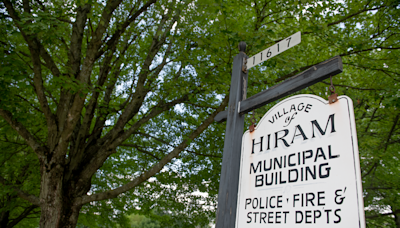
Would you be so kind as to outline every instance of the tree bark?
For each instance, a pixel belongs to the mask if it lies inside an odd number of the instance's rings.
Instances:
[[[62,156],[54,156],[49,159],[49,155],[46,159],[41,160],[41,184],[40,201],[41,209],[40,228],[72,228],[76,227],[77,222],[81,205],[74,205],[74,200],[75,190],[69,187],[71,186],[71,180],[65,180],[64,170],[65,171],[63,160],[66,159]]]
[[[394,218],[396,226],[396,228],[400,228],[400,215],[398,214],[394,214]]]
[[[4,211],[0,213],[0,227],[7,227],[9,220],[9,211],[7,210],[8,211]]]

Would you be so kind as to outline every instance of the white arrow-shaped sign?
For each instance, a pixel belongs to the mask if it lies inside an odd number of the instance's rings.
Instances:
[[[301,32],[298,32],[282,40],[276,44],[266,49],[251,57],[247,59],[247,69],[249,69],[281,53],[300,43],[301,41]]]

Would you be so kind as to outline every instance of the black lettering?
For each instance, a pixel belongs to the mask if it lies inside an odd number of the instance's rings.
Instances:
[[[283,111],[284,115],[288,113],[289,112],[285,112],[285,108],[283,108]]]
[[[303,219],[303,213],[300,211],[296,211],[296,216],[295,214],[296,219],[296,223],[302,223]],[[298,217],[299,213],[301,216],[301,217],[299,220]]]
[[[275,171],[277,164],[279,168],[282,168],[282,157],[280,157],[280,161],[278,161],[278,160],[275,156],[274,161],[274,169]]]
[[[308,206],[308,202],[309,202],[313,205],[311,206],[315,206],[313,202],[313,201],[315,198],[315,197],[314,193],[306,193],[306,206]],[[312,198],[310,197],[309,199],[309,196],[312,196]]]
[[[318,199],[317,203],[318,201],[318,206],[323,206],[326,204],[320,201],[326,198],[322,195],[325,194],[325,193],[326,192],[322,191],[317,193]]]
[[[260,137],[260,142],[256,143],[255,144],[255,139],[252,140],[252,154],[254,154],[254,146],[260,144],[260,152],[262,152],[262,146],[263,136]]]
[[[263,182],[263,177],[265,176],[262,175],[258,175],[256,176],[255,187],[258,187],[263,186],[264,180]]]
[[[284,180],[282,182],[282,175],[283,177],[282,172],[281,170],[279,173],[280,175],[280,179],[279,177],[280,181],[280,184],[283,184],[287,182]]]
[[[298,165],[300,165],[301,156],[300,158],[300,152],[298,152]]]
[[[311,109],[312,105],[311,104],[307,104],[307,105],[304,111],[308,113],[308,110]]]
[[[325,211],[327,215],[327,222],[329,225],[329,212],[333,211],[330,209],[325,209]]]
[[[258,198],[253,198],[252,205],[253,209],[256,209],[258,206]],[[256,204],[253,203],[257,202],[256,203]]]
[[[251,204],[251,198],[247,198],[246,200],[245,209],[247,209],[247,205]]]
[[[314,174],[311,170],[310,167],[307,166],[306,169],[306,180],[308,180],[308,173],[313,177],[311,178],[316,179],[316,167],[315,165],[313,166]]]
[[[268,223],[273,223],[273,220],[271,221],[270,219],[272,218],[273,219],[273,212],[268,212]]]
[[[275,217],[275,223],[279,224],[280,223],[282,222],[277,220],[279,219],[277,218],[279,218],[280,220],[281,216],[280,214],[282,213],[277,211]]]
[[[344,190],[338,189],[335,191],[335,203],[339,205],[343,203],[345,197],[343,197],[343,195],[338,193],[338,192],[342,192]],[[346,188],[345,186],[344,193],[346,189]]]
[[[295,105],[293,103],[291,106],[290,113],[292,110],[296,111]]]
[[[293,163],[290,162],[290,158],[296,154],[294,152],[292,155],[291,153],[288,157],[288,163],[289,167],[295,166],[297,164]]]
[[[340,223],[341,222],[341,218],[340,215],[339,215],[336,213],[342,210],[340,209],[336,209],[334,213],[337,217],[339,219],[333,222],[336,223]]]
[[[309,220],[307,219],[312,217],[311,212],[313,211],[309,210],[306,210],[305,213],[305,223],[312,223],[311,221],[307,221]]]
[[[289,183],[297,182],[298,178],[298,170],[296,169],[292,169],[288,171],[288,179]],[[290,177],[292,177],[291,173],[294,171],[296,175],[297,176],[293,179]]]
[[[295,203],[296,201],[300,201],[300,199],[295,197],[297,196],[298,198],[299,194],[294,194],[293,197],[293,207],[295,207]]]
[[[274,208],[277,206],[273,206],[271,202],[273,198],[277,198],[275,196],[271,196],[270,199],[269,203],[270,207],[270,208]]]
[[[291,142],[292,145],[296,136],[300,136],[301,135],[303,137],[303,141],[308,139],[304,133],[300,125],[297,125],[295,128],[295,132],[293,138]],[[300,134],[297,134],[296,133],[298,129],[300,132]]]
[[[282,139],[287,136],[289,132],[287,129],[284,129],[284,130],[277,132],[275,132],[275,148],[279,147],[278,146],[278,140],[282,140],[282,141],[286,147],[289,147],[290,146],[286,141],[285,139]],[[278,137],[278,133],[284,131],[285,135],[279,138]]]
[[[324,174],[322,174],[322,170],[323,166],[327,166],[329,164],[327,163],[323,163],[319,165],[319,178],[321,178],[321,179],[329,177],[330,173],[330,171],[331,167],[326,167],[325,169],[326,173]]]
[[[329,157],[329,159],[331,159],[337,158],[341,155],[331,155],[331,145],[328,145]]]
[[[264,171],[268,171],[271,170],[272,166],[272,159],[269,160],[270,162],[269,168],[266,168],[266,160],[264,160]]]
[[[266,216],[266,212],[261,212],[260,215],[260,224],[262,219],[264,222],[265,223],[266,223],[265,220]]]
[[[270,150],[270,134],[268,135],[267,144],[267,150]]]
[[[321,217],[321,211],[317,210],[314,210],[314,223],[316,223],[316,219]],[[317,214],[318,211],[318,216]]]
[[[285,213],[284,219],[284,223],[286,223],[286,217],[289,212],[290,211],[283,211],[284,215]]]
[[[271,123],[274,123],[275,119],[273,115],[272,117],[272,122],[271,120],[267,120]]]
[[[313,155],[313,151],[311,150],[306,150],[308,151],[303,151],[303,164],[305,164],[305,160],[311,158]],[[304,155],[307,153],[309,153],[309,156]]]
[[[253,212],[254,216],[254,222],[256,223],[257,218],[257,214],[259,214],[259,212]]]
[[[250,214],[253,212],[248,212],[247,214],[247,218],[251,220],[246,221],[248,222],[246,223],[251,223],[252,221],[252,217],[251,219]]]
[[[285,155],[283,160],[284,162],[284,168],[286,168],[286,155]]]
[[[300,103],[297,108],[298,111],[302,111],[304,108],[304,104],[302,103]],[[301,105],[301,109],[300,107]]]
[[[252,162],[250,165],[250,175],[252,170],[253,170],[253,173],[256,173],[259,168],[259,172],[261,172],[261,167],[262,165],[260,160],[257,164],[257,165],[254,169],[254,166]]]
[[[272,171],[271,176],[271,181],[272,182],[268,183],[268,177],[267,179],[268,174],[265,174],[265,184],[268,185],[272,185],[274,177],[274,173]]]
[[[311,137],[313,138],[315,137],[314,130],[314,126],[316,126],[316,127],[321,134],[324,135],[327,131],[329,122],[331,122],[331,133],[336,132],[335,130],[334,123],[334,115],[336,114],[331,114],[329,117],[324,131],[322,130],[320,126],[316,120],[311,121],[312,125],[313,136]]]
[[[277,197],[277,208],[282,208],[282,204],[279,203],[282,203],[282,195],[281,195]]]
[[[316,155],[314,161],[315,163],[317,161],[318,157],[323,157],[325,161],[326,159],[325,155],[322,149],[322,147],[318,147],[320,148],[317,148]],[[320,151],[320,155],[319,153]]]
[[[303,181],[303,167],[301,167],[301,181]]]

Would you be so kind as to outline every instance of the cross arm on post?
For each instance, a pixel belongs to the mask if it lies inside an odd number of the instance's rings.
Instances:
[[[257,94],[247,99],[240,102],[240,108],[239,113],[244,114],[249,112],[254,109],[255,109],[272,102],[305,88],[323,80],[329,77],[341,73],[343,70],[343,66],[341,56],[337,56],[330,59],[315,65],[307,70],[300,73],[290,78],[283,82]],[[222,111],[213,119],[218,122],[222,122],[226,120],[227,116],[227,111]]]

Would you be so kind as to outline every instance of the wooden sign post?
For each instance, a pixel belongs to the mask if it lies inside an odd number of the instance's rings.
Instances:
[[[221,122],[227,120],[226,127],[220,185],[219,190],[216,223],[216,228],[234,228],[236,221],[237,203],[241,153],[242,139],[244,128],[244,114],[252,110],[277,100],[332,76],[342,72],[343,68],[340,56],[335,57],[316,65],[305,71],[300,73],[277,85],[246,99],[247,83],[247,55],[245,54],[246,44],[242,41],[239,45],[239,54],[235,56],[233,63],[229,102],[228,110],[220,113],[215,117],[215,121]],[[288,45],[286,49],[291,48]]]

